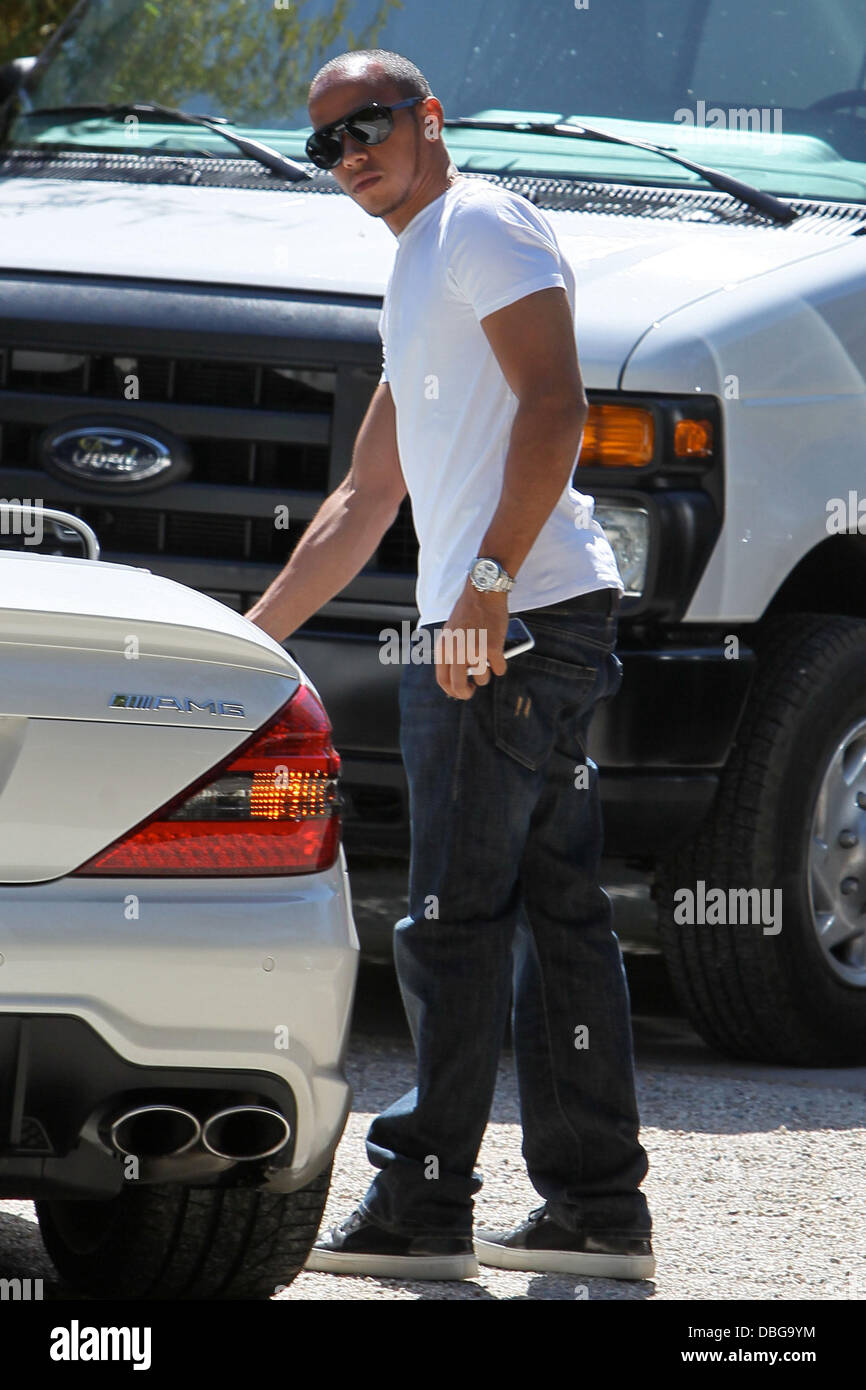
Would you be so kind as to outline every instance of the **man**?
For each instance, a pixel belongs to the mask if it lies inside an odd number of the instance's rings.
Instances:
[[[457,172],[441,138],[443,110],[420,71],[400,55],[374,49],[342,55],[323,66],[310,87],[311,155],[369,215],[383,219],[399,243],[381,317],[385,368],[358,434],[349,475],[321,507],[284,570],[247,616],[281,641],[350,581],[375,550],[408,489],[419,540],[418,608],[436,662],[405,665],[400,688],[401,746],[409,787],[412,840],[408,913],[395,927],[395,964],[417,1055],[417,1085],[372,1122],[366,1152],[379,1171],[355,1212],[315,1243],[308,1269],[426,1279],[474,1276],[478,1262],[515,1269],[644,1279],[654,1272],[649,1211],[640,1187],[649,1166],[638,1135],[628,994],[608,896],[596,881],[602,838],[596,767],[584,749],[593,704],[618,690],[622,669],[614,653],[622,581],[611,549],[586,497],[569,486],[588,413],[574,339],[574,279],[546,219],[523,198]],[[473,1196],[482,1185],[474,1166],[490,1109],[512,987],[514,1040],[527,1172],[545,1203],[513,1232],[473,1233]],[[536,646],[507,664],[502,652],[510,613],[523,615]]]

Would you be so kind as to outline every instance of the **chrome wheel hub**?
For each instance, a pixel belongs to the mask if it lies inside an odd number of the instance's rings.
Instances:
[[[866,989],[866,719],[861,719],[844,734],[830,759],[816,799],[810,834],[808,877],[813,925],[824,957],[835,974],[849,984]]]

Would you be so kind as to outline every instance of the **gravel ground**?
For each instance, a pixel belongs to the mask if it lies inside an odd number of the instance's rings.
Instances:
[[[421,1300],[438,1299],[753,1300],[757,1301],[866,1299],[866,1204],[863,1199],[866,1146],[866,1067],[819,1072],[728,1063],[712,1054],[680,1019],[667,1016],[635,1018],[639,1098],[650,1171],[644,1185],[653,1213],[657,1274],[653,1282],[593,1280],[482,1269],[478,1279],[448,1283],[302,1273],[276,1300]],[[354,1109],[338,1150],[324,1226],[338,1222],[354,1208],[375,1171],[367,1162],[363,1140],[372,1117],[414,1083],[413,1055],[391,973],[373,968],[363,981],[347,1067],[354,1090]],[[485,1185],[475,1201],[478,1225],[508,1228],[542,1202],[528,1182],[522,1159],[517,1093],[510,1048],[504,1049],[491,1118],[479,1158]],[[31,1202],[0,1201],[0,1274],[44,1278],[47,1298],[59,1296],[54,1273],[41,1242]],[[652,978],[648,997],[664,997]]]
[[[284,1300],[394,1299],[800,1300],[866,1299],[866,1220],[863,1169],[866,1152],[866,1098],[862,1091],[793,1080],[786,1082],[648,1068],[638,1064],[638,1080],[644,1143],[650,1158],[650,1172],[644,1185],[653,1213],[657,1273],[653,1282],[593,1280],[482,1269],[478,1279],[443,1284],[303,1273],[277,1298]],[[324,1225],[343,1219],[362,1196],[373,1173],[364,1153],[364,1133],[375,1114],[414,1082],[411,1044],[365,1037],[356,1040],[348,1063],[356,1104],[339,1148]],[[541,1200],[527,1180],[521,1156],[517,1094],[510,1051],[503,1054],[496,1097],[479,1159],[485,1183],[476,1200],[476,1224],[496,1227],[517,1224]]]

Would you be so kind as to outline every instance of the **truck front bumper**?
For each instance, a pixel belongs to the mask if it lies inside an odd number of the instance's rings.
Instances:
[[[624,631],[616,650],[623,667],[623,685],[613,701],[598,705],[590,730],[588,753],[600,767],[607,857],[654,857],[690,837],[711,806],[746,703],[755,667],[755,652],[741,637],[734,648],[725,632],[691,636],[681,627],[661,641],[639,645]],[[292,638],[291,651],[318,688],[334,726],[335,743],[341,753],[346,807],[343,836],[349,854],[406,854],[410,842],[406,784],[399,752],[399,680],[402,666],[382,664],[377,640],[306,635]]]

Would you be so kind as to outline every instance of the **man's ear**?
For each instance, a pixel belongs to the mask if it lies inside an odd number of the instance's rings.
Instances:
[[[425,138],[432,143],[440,138],[444,116],[444,111],[438,99],[431,96],[425,100],[424,104],[421,108],[424,134]]]

